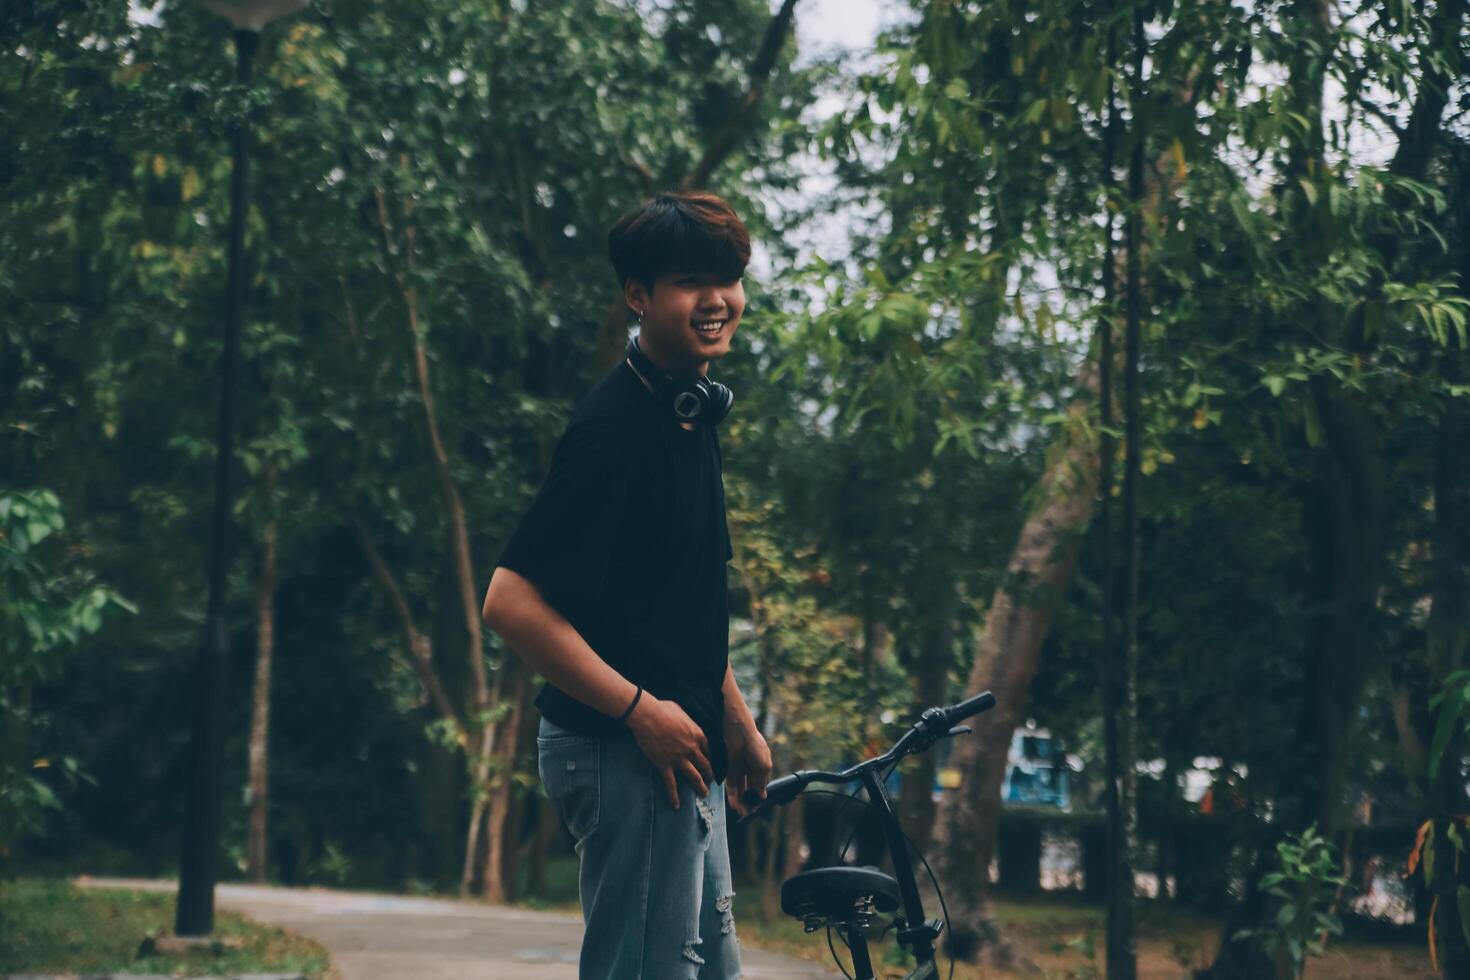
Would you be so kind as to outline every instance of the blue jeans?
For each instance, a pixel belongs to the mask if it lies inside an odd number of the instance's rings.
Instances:
[[[606,737],[578,736],[542,717],[537,738],[539,775],[548,794],[574,838],[579,862],[579,887],[585,930],[580,956],[579,980],[737,980],[742,973],[732,905],[734,893],[728,850],[724,782],[710,784],[708,797],[700,797],[692,786],[679,779],[680,808],[672,809],[663,780],[629,733]]]

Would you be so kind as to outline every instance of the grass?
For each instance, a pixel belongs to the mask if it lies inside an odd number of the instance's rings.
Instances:
[[[1102,907],[1055,895],[1026,899],[1000,899],[993,909],[1009,940],[1040,969],[1040,973],[1005,972],[958,962],[953,976],[958,980],[1085,980],[1103,977],[1105,915]],[[1213,960],[1223,924],[1217,919],[1185,912],[1168,905],[1144,902],[1138,907],[1138,980],[1181,980]],[[1309,964],[1306,980],[1434,980],[1426,950],[1417,946],[1336,942],[1329,945],[1326,956]],[[799,922],[778,912],[771,920],[762,916],[759,886],[752,882],[737,886],[737,925],[742,944],[833,967],[824,929],[807,935]],[[548,859],[544,896],[516,903],[532,907],[577,912],[576,858],[566,854]],[[900,964],[897,945],[890,933],[882,945],[870,943],[870,954],[878,977],[902,977],[913,964]],[[846,949],[835,935],[833,941],[845,967],[851,972]],[[949,960],[940,956],[941,977],[948,977]]]
[[[80,889],[64,879],[20,878],[0,881],[0,974],[36,972],[80,974],[106,972],[188,976],[278,972],[295,972],[317,980],[331,977],[328,953],[318,944],[280,929],[260,924],[219,908],[215,914],[215,936],[241,938],[244,946],[217,954],[207,952],[134,958],[144,937],[166,935],[172,931],[175,906],[173,893],[110,889]]]
[[[1101,908],[1060,897],[1041,897],[1030,900],[999,900],[993,909],[1006,936],[1041,972],[1008,972],[961,962],[955,965],[954,980],[1090,980],[1103,977],[1105,914]],[[1165,906],[1142,903],[1139,908],[1137,939],[1139,980],[1182,980],[1212,961],[1219,940],[1221,922]],[[1338,942],[1328,946],[1327,955],[1308,964],[1306,980],[1435,980],[1426,950],[1412,946]],[[808,936],[797,921],[783,915],[773,920],[762,919],[758,899],[745,903],[738,920],[743,944],[833,966],[824,929]],[[898,946],[891,935],[880,945],[870,942],[870,956],[878,977],[902,977],[914,964],[898,958]],[[845,969],[851,969],[847,951],[835,934],[833,941]],[[949,958],[940,955],[940,977],[949,977]]]

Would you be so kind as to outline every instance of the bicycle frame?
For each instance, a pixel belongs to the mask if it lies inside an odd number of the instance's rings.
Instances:
[[[767,785],[764,797],[748,790],[744,801],[754,808],[738,822],[742,823],[772,806],[786,804],[810,783],[844,784],[860,781],[880,821],[893,866],[903,913],[897,939],[900,946],[909,950],[918,964],[903,980],[929,980],[938,976],[933,945],[942,928],[940,920],[925,920],[914,867],[899,820],[879,773],[882,768],[908,755],[928,750],[941,738],[968,733],[971,729],[953,723],[994,706],[995,698],[987,691],[955,706],[926,708],[919,721],[886,752],[841,772],[805,769],[776,780]],[[852,955],[857,980],[875,980],[867,948],[864,928],[848,924],[839,930]]]
[[[870,801],[879,814],[903,902],[905,928],[899,930],[897,940],[901,947],[909,947],[919,966],[907,975],[904,980],[924,980],[937,976],[933,942],[939,931],[937,921],[932,925],[925,920],[913,863],[908,853],[907,842],[887,791],[875,768],[863,773],[862,782]],[[854,965],[858,980],[874,980],[864,937],[856,934],[848,944],[854,955]],[[867,969],[866,977],[860,973],[858,949]]]

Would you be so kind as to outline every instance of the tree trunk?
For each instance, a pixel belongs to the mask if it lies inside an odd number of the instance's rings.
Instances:
[[[510,710],[499,726],[500,733],[493,751],[493,764],[487,804],[487,831],[485,861],[483,872],[484,896],[488,902],[503,903],[508,898],[507,879],[512,872],[504,858],[506,851],[506,829],[512,805],[513,768],[520,741],[522,719],[529,709],[530,673],[517,658],[509,658],[500,668],[502,675],[496,685],[511,704]]]
[[[942,797],[935,818],[934,840],[939,874],[950,906],[953,930],[946,945],[965,960],[982,951],[998,967],[1014,962],[1014,952],[1000,937],[989,909],[987,870],[994,854],[1000,807],[1000,788],[1013,729],[1023,720],[1027,694],[1056,608],[1074,570],[1082,536],[1090,520],[1097,490],[1098,460],[1091,410],[1098,396],[1098,363],[1089,357],[1078,376],[1078,392],[1039,483],[1038,502],[1027,516],[1008,565],[1004,584],[996,589],[966,688],[966,696],[989,688],[997,698],[996,708],[976,721],[974,735],[955,739],[950,764],[964,773],[962,785]]]
[[[801,871],[803,866],[802,848],[805,842],[805,800],[799,795],[783,809],[787,812],[787,822],[785,832],[775,843],[782,854],[779,866],[781,882]]]
[[[548,854],[561,826],[560,818],[554,806],[543,796],[538,795],[534,798],[536,817],[536,826],[532,845],[529,856],[529,867],[526,894],[533,896],[544,896],[546,891],[546,867]]]
[[[483,818],[486,828],[485,851],[486,870],[494,874],[483,881],[486,897],[495,902],[503,899],[502,859],[503,832],[508,804],[508,785],[486,795],[497,740],[508,745],[512,754],[519,742],[516,730],[524,704],[524,679],[513,690],[518,692],[510,712],[498,723],[486,722],[493,705],[483,654],[481,610],[471,554],[467,519],[462,499],[450,468],[448,451],[440,435],[413,276],[414,226],[405,220],[401,247],[384,191],[375,192],[380,251],[404,313],[404,324],[409,340],[425,438],[430,451],[431,467],[447,521],[445,530],[459,614],[465,633],[465,655],[471,683],[468,719],[457,718],[462,730],[461,745],[468,751],[473,799],[461,875],[461,893],[467,895],[472,885]],[[508,657],[502,672],[518,672],[519,661]],[[406,204],[401,212],[406,220],[410,214]]]
[[[528,747],[534,773],[536,736],[540,718],[532,703],[535,677],[522,669],[523,678],[517,689],[516,713],[519,720],[514,745],[505,749],[506,766],[504,776],[510,787],[509,800],[510,812],[506,821],[504,852],[510,857],[503,860],[503,888],[506,902],[516,901],[520,893],[518,868],[529,865],[536,847],[539,825],[531,824],[535,814],[534,795],[516,787],[515,770],[522,757],[522,746]]]
[[[1465,398],[1444,398],[1436,449],[1431,610],[1426,633],[1432,690],[1438,690],[1450,673],[1470,665],[1470,451],[1470,406]],[[1457,895],[1460,888],[1470,886],[1470,860],[1441,861],[1431,892],[1439,897],[1434,915],[1441,975],[1446,978],[1470,976],[1470,944],[1463,932]],[[1432,781],[1428,798],[1437,845],[1448,854],[1448,832],[1470,809],[1460,768],[1468,745],[1463,737],[1451,738]],[[1460,184],[1461,283],[1470,282],[1470,228],[1470,197]],[[1443,353],[1440,372],[1446,383],[1463,384],[1470,379],[1470,356],[1464,350]]]
[[[1142,233],[1140,209],[1144,202],[1143,159],[1147,136],[1141,111],[1142,99],[1136,99],[1133,114],[1128,186],[1130,209],[1126,224],[1125,438],[1123,555],[1124,641],[1121,669],[1113,679],[1117,694],[1118,718],[1115,769],[1117,804],[1115,811],[1107,925],[1106,960],[1108,980],[1133,980],[1137,975],[1135,916],[1135,871],[1137,860],[1137,695],[1140,551],[1139,547],[1138,485],[1140,474],[1141,407],[1139,370],[1142,313],[1141,266]],[[1146,46],[1143,7],[1134,8],[1132,89],[1137,97],[1146,90],[1143,74]]]
[[[946,580],[929,587],[915,602],[924,631],[914,670],[915,688],[912,713],[915,718],[925,707],[948,703],[948,674],[952,663],[955,626],[960,604],[960,594],[953,581]],[[935,751],[914,756],[903,775],[898,805],[903,825],[921,854],[928,852],[933,831],[935,808],[933,789],[937,764]]]
[[[878,667],[887,661],[890,636],[886,608],[875,601],[870,591],[865,586],[861,606],[860,671],[864,696],[870,703],[876,700],[875,672]],[[864,755],[869,756],[879,754],[885,748],[878,739],[880,722],[865,711],[856,721]],[[860,836],[858,846],[859,854],[865,863],[871,863],[863,852],[863,844]]]
[[[493,738],[493,726],[486,725],[481,727],[476,740],[478,750],[470,758],[469,784],[472,798],[471,810],[461,864],[459,894],[461,898],[468,898],[474,891],[476,869],[483,871],[480,856],[480,844],[485,824],[487,808],[487,788],[491,757],[486,741]]]
[[[760,880],[761,885],[760,896],[763,919],[767,922],[775,921],[780,912],[779,901],[780,872],[784,858],[783,840],[792,835],[794,824],[791,810],[797,804],[794,802],[778,809],[775,819],[766,821],[768,833],[761,869]]]
[[[277,545],[278,523],[273,518],[263,529],[261,564],[255,587],[256,635],[256,656],[249,744],[249,775],[250,805],[247,850],[247,876],[251,882],[265,883],[268,879],[268,754],[271,680],[274,634],[274,598],[277,580]],[[266,469],[265,491],[268,499],[275,489],[275,466],[269,464]]]

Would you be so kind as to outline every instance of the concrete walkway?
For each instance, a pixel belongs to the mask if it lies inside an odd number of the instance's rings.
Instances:
[[[216,890],[216,904],[265,923],[287,928],[317,941],[328,950],[343,980],[576,980],[578,953],[583,927],[578,915],[443,899],[370,893],[233,884],[220,884]],[[745,947],[741,951],[746,980],[823,980],[841,975],[818,965]],[[75,880],[82,887],[120,887],[173,891],[177,887],[174,881],[83,877]]]

